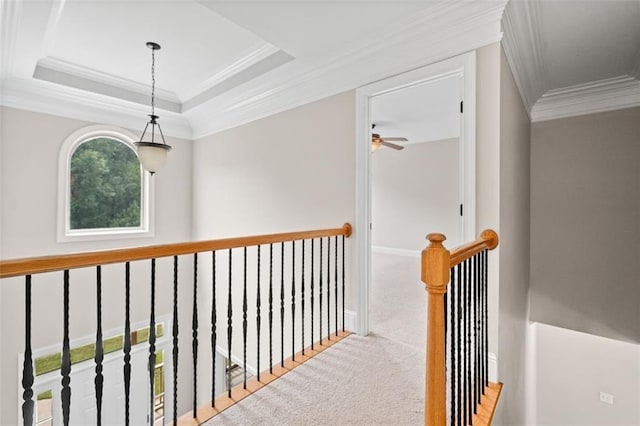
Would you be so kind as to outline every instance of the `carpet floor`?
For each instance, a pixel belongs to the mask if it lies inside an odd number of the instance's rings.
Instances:
[[[205,425],[419,425],[424,423],[425,309],[426,298],[423,285],[419,281],[418,259],[384,255],[374,255],[373,263],[372,314],[372,333],[365,337],[352,335],[210,420]]]

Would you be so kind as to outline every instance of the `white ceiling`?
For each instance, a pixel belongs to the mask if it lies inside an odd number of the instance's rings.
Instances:
[[[156,56],[157,104],[165,133],[193,139],[478,48],[501,39],[501,21],[507,0],[468,1],[464,0],[234,0],[3,0],[0,4],[0,104],[137,129],[149,114],[150,54],[144,43],[154,40],[163,46]],[[579,1],[511,0],[504,16],[505,48],[527,105],[532,109],[540,97],[558,94],[558,88],[613,78],[618,89],[631,87],[640,72],[640,1]],[[389,120],[398,123],[415,110],[405,98]],[[387,131],[408,134],[415,130],[405,127]],[[449,134],[449,130],[428,126],[434,133]],[[429,108],[443,108],[442,99]],[[422,99],[439,99],[427,93]],[[442,117],[436,123],[450,123]],[[414,139],[437,137],[425,135]]]
[[[371,103],[371,117],[376,126],[374,131],[384,137],[406,137],[409,141],[397,143],[401,145],[406,145],[456,138],[460,136],[460,111],[461,77],[457,76],[450,77],[388,93],[374,98]]]

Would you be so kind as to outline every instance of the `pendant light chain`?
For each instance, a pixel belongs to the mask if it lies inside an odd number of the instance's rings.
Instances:
[[[155,115],[155,50],[157,49],[152,49],[152,63],[151,67],[152,81],[151,105],[152,111],[152,115]]]

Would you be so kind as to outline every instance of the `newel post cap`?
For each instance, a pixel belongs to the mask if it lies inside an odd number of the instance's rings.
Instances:
[[[438,233],[432,233],[426,236],[430,243],[422,252],[422,280],[425,284],[429,293],[442,294],[446,292],[446,286],[449,281],[450,269],[450,252],[442,244],[446,239],[445,235]]]

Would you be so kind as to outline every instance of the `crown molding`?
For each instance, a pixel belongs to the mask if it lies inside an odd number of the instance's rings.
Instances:
[[[531,111],[531,117],[533,122],[549,120],[615,110],[640,106],[640,81],[626,75],[549,91],[538,100]]]
[[[519,2],[512,1],[506,6],[502,20],[502,26],[504,33],[502,44],[513,75],[521,96],[529,111],[546,89],[544,64],[542,56],[542,44],[539,18],[540,0],[530,0]]]
[[[292,79],[288,74],[274,85],[272,80],[263,82],[238,95],[216,99],[216,106],[188,112],[194,133],[194,140],[333,95],[455,56],[501,40],[500,22],[505,2],[496,2],[488,10],[485,2],[463,4],[438,3],[400,30],[370,42],[366,47],[340,55],[332,61]],[[387,60],[381,63],[375,59],[382,52]],[[479,8],[475,10],[468,10],[471,5]],[[209,120],[212,115],[217,120]]]
[[[20,109],[71,118],[88,122],[113,125],[129,129],[142,129],[149,111],[147,107],[108,96],[93,94],[77,89],[55,85],[36,80],[14,79],[4,80],[0,89],[0,105]],[[191,126],[182,115],[165,111],[160,118],[163,131],[165,135],[191,140],[192,136]]]

